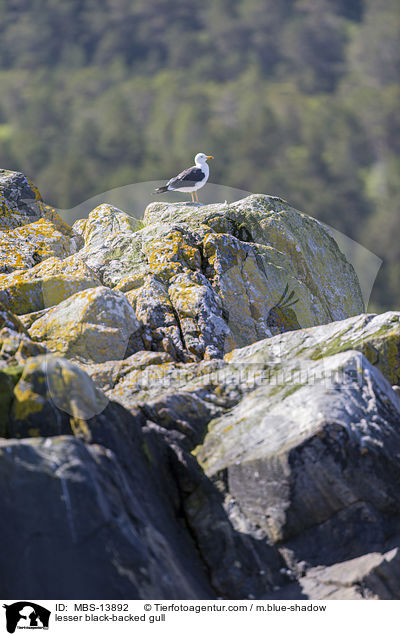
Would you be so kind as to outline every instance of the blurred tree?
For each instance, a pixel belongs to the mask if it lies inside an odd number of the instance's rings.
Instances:
[[[349,69],[361,74],[365,83],[375,87],[381,87],[387,84],[398,83],[400,76],[400,8],[398,0],[366,0],[366,8],[363,22],[359,25],[350,47],[349,62]]]
[[[344,19],[338,16],[332,8],[332,4],[327,0],[300,0],[296,3],[293,19],[287,22],[284,32],[284,51],[288,64],[289,73],[294,74],[300,89],[309,92],[325,91],[332,92],[335,88],[345,66],[345,59],[346,31]]]

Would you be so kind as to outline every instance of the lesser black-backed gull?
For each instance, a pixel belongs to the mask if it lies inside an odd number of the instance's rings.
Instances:
[[[169,191],[191,192],[192,202],[199,201],[196,191],[204,186],[209,177],[209,167],[206,160],[213,159],[213,156],[208,156],[203,153],[198,153],[195,157],[195,165],[181,172],[175,177],[170,179],[165,186],[160,187],[155,190],[156,193],[163,193]]]

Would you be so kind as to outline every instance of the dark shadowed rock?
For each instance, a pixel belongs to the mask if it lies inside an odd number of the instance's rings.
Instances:
[[[0,591],[2,598],[41,597],[108,599],[153,598],[200,598],[213,596],[194,549],[183,530],[172,518],[165,514],[156,492],[151,490],[151,480],[142,462],[135,469],[137,479],[145,477],[149,487],[146,491],[139,489],[125,473],[113,452],[99,445],[87,445],[80,440],[69,437],[55,437],[40,440],[4,441],[0,443],[0,505],[2,518],[8,521],[2,525],[1,542],[8,547],[0,553],[0,566],[2,573]]]

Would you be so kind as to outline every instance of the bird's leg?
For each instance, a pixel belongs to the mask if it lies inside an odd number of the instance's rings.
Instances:
[[[197,202],[199,202],[198,196],[196,190],[195,192],[195,197]]]
[[[191,201],[194,202],[193,192],[190,192],[191,196]]]

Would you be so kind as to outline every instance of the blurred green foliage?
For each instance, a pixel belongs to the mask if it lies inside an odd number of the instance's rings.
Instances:
[[[395,0],[162,0],[0,0],[0,166],[25,172],[37,183],[47,201],[66,209],[102,191],[130,183],[169,177],[188,165],[197,151],[213,154],[212,181],[251,191],[278,195],[305,212],[331,224],[385,259],[374,288],[372,309],[400,308],[399,173],[400,157],[400,4]]]

